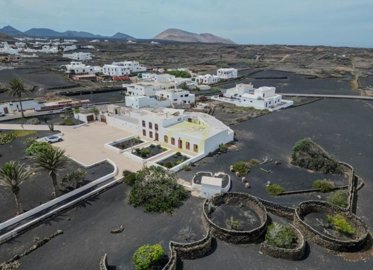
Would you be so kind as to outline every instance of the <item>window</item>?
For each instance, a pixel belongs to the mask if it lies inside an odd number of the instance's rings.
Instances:
[[[168,136],[166,135],[164,135],[164,142],[167,143],[168,143]]]
[[[180,138],[178,141],[178,148],[182,149],[180,148],[182,148],[182,141]]]
[[[149,137],[152,138],[153,138],[153,132],[151,131],[149,131]]]
[[[143,136],[146,136],[146,130],[143,130]]]
[[[171,137],[171,144],[174,145],[175,145],[175,138]]]
[[[190,143],[188,142],[186,142],[186,149],[189,150],[190,150]]]
[[[194,152],[198,152],[198,145],[196,144],[194,144],[193,148]]]
[[[151,130],[152,128],[152,123],[150,121],[148,125]]]
[[[155,133],[155,141],[159,141],[159,134],[157,133]]]
[[[155,124],[155,130],[159,131],[158,130],[158,124]]]
[[[146,127],[146,123],[143,119],[142,124],[143,125],[141,126]]]
[[[174,99],[175,103],[177,100],[178,99]]]

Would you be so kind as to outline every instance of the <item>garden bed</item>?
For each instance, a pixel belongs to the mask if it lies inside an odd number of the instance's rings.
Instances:
[[[110,145],[121,150],[125,150],[138,145],[144,143],[144,141],[138,138],[131,138],[122,141],[114,142]]]
[[[168,150],[167,149],[159,145],[151,144],[151,145],[147,147],[134,149],[132,152],[132,154],[137,156],[143,159],[148,159],[164,152]]]
[[[158,162],[156,163],[166,168],[170,169],[188,160],[190,158],[184,155],[179,152],[178,152],[173,155],[165,159]]]

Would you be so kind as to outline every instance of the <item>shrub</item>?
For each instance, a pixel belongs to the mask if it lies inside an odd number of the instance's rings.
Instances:
[[[356,233],[356,229],[347,221],[346,217],[341,214],[338,214],[338,213],[334,215],[327,215],[327,219],[334,229],[341,233],[349,235],[353,235]]]
[[[159,212],[172,213],[173,209],[180,206],[184,200],[189,196],[184,187],[177,184],[177,183],[175,174],[170,173],[160,167],[153,167],[143,169],[136,174],[136,179],[129,195],[129,202],[132,206],[136,207],[140,206],[144,207],[145,212]]]
[[[135,270],[147,270],[152,269],[152,266],[156,265],[162,259],[165,254],[165,252],[162,246],[158,244],[154,244],[156,245],[144,245],[138,248],[135,252],[132,258],[132,261],[135,267]]]
[[[191,76],[191,74],[189,72],[181,70],[168,70],[167,73],[171,75],[174,75],[176,77],[186,78],[190,78]]]
[[[321,172],[326,174],[331,173],[341,173],[342,171],[341,167],[337,161],[322,149],[319,145],[314,142],[309,138],[304,139],[300,140],[294,145],[292,153],[292,159],[291,163],[297,166],[308,169]]]
[[[313,181],[312,186],[313,189],[319,189],[321,192],[326,193],[332,191],[335,187],[334,183],[331,181],[326,179],[320,180],[321,179]]]
[[[192,169],[190,165],[184,165],[183,168],[184,171],[191,171],[191,169]]]
[[[229,229],[234,230],[241,230],[241,221],[237,219],[235,219],[232,215],[230,218],[226,220],[226,224]]]
[[[28,119],[26,123],[29,124],[33,125],[37,125],[40,124],[40,120],[37,118],[30,118],[32,119]]]
[[[249,167],[247,163],[242,161],[238,162],[237,162],[233,164],[233,170],[234,172],[238,172],[238,176],[243,177],[241,176],[245,176],[248,173]]]
[[[15,140],[16,136],[15,137],[14,133],[10,132],[6,132],[4,133],[0,133],[0,145],[4,145],[10,143],[14,140]]]
[[[269,226],[265,236],[266,243],[272,246],[288,249],[292,248],[294,244],[296,241],[296,235],[293,229],[289,226],[283,225],[275,222]]]
[[[343,208],[347,208],[348,206],[348,192],[345,190],[339,190],[332,194],[328,197],[328,202],[332,204],[336,205]]]
[[[269,194],[273,196],[277,196],[284,192],[285,190],[282,186],[278,184],[273,183],[271,184],[270,184],[266,186],[266,190]]]
[[[130,186],[133,186],[136,180],[136,173],[125,170],[126,171],[123,171],[124,182]]]
[[[33,156],[37,156],[39,153],[47,151],[48,149],[52,147],[49,143],[45,142],[42,142],[34,141],[32,144],[27,147],[25,151],[26,155]]]
[[[72,126],[75,125],[75,124],[72,118],[67,118],[63,120],[61,124],[64,125],[68,126]]]
[[[78,169],[78,170],[71,172],[67,174],[62,178],[61,183],[61,189],[59,189],[63,192],[67,192],[73,190],[82,186],[86,183],[86,172],[81,169]]]
[[[228,147],[224,144],[220,144],[219,147],[219,152],[224,153],[226,153],[228,151]]]

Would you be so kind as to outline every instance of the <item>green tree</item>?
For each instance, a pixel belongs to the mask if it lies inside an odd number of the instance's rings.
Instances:
[[[39,167],[47,171],[51,178],[53,187],[53,192],[54,196],[57,196],[58,186],[57,177],[59,169],[60,170],[64,167],[67,161],[67,159],[65,155],[65,151],[54,147],[50,147],[49,149],[45,149],[45,151],[39,152],[36,157],[36,162]]]
[[[22,101],[22,97],[28,93],[29,91],[30,90],[26,89],[24,84],[23,81],[17,78],[13,78],[15,79],[10,80],[8,84],[9,84],[7,91],[7,92],[9,96],[17,98],[19,102],[20,106],[21,113],[23,118],[24,118],[23,106]]]
[[[160,167],[151,166],[153,167],[143,169],[137,173],[129,197],[129,202],[133,207],[143,206],[146,212],[161,212],[172,213],[173,209],[181,205],[183,200],[187,199],[188,194],[184,188],[177,183],[175,174],[170,173]]]
[[[132,261],[135,267],[135,270],[149,270],[161,260],[165,254],[165,252],[163,248],[160,244],[157,244],[153,245],[144,245],[138,248],[135,252],[132,258]]]
[[[25,165],[14,161],[11,161],[4,164],[0,169],[0,185],[10,189],[14,196],[15,202],[16,202],[17,214],[18,215],[22,213],[22,209],[19,192],[20,192],[20,185],[31,177],[32,173],[30,170],[26,169]]]

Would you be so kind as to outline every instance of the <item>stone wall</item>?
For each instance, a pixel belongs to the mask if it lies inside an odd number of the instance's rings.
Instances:
[[[163,270],[176,270],[177,264],[178,259],[194,259],[202,257],[206,255],[211,250],[212,242],[211,233],[209,229],[206,236],[201,239],[197,241],[189,243],[180,243],[172,241],[169,244],[170,254],[170,258]]]
[[[259,201],[266,207],[267,211],[275,215],[286,218],[290,220],[293,220],[295,209],[277,204],[266,200],[260,199],[258,198]]]
[[[108,270],[107,259],[107,254],[105,253],[100,259],[99,270]]]
[[[360,249],[365,243],[368,237],[368,231],[366,225],[356,216],[350,212],[346,211],[342,211],[342,209],[336,206],[334,206],[326,202],[314,201],[308,201],[300,204],[296,209],[294,219],[294,224],[303,234],[307,238],[311,240],[319,245],[332,250],[341,251],[354,251]],[[335,238],[320,232],[315,229],[308,224],[304,221],[304,217],[308,214],[314,212],[337,213],[343,214],[354,226],[357,230],[355,239],[347,240],[347,241]]]
[[[267,226],[267,212],[265,208],[261,202],[257,198],[250,195],[246,193],[226,193],[222,194],[218,194],[210,199],[205,201],[203,208],[203,214],[204,218],[208,225],[211,231],[211,235],[221,240],[228,242],[237,244],[250,243],[256,242],[265,233]],[[260,226],[252,230],[248,231],[242,231],[232,230],[225,228],[221,227],[216,224],[209,218],[208,213],[208,208],[210,203],[218,207],[219,205],[232,203],[237,204],[242,203],[254,210],[259,217],[261,224]]]
[[[297,239],[297,244],[295,248],[291,249],[286,249],[273,246],[269,245],[265,242],[262,243],[260,247],[260,251],[264,254],[277,258],[292,260],[299,260],[303,258],[305,254],[306,244],[306,242],[301,232],[296,228],[292,225],[290,223],[290,225],[293,229],[296,235]]]

